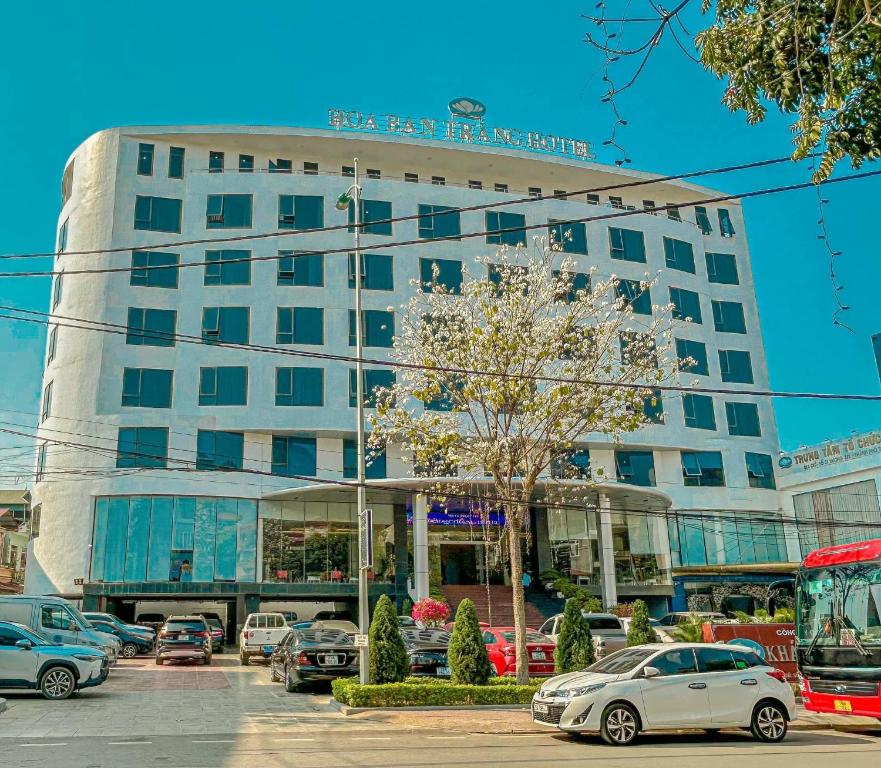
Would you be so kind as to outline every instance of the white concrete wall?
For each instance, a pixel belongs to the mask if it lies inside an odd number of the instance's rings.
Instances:
[[[270,472],[272,432],[317,434],[319,475],[328,478],[342,477],[342,438],[354,436],[355,412],[348,404],[348,365],[180,343],[173,348],[126,345],[124,336],[60,327],[55,360],[45,370],[44,383],[53,382],[52,416],[40,427],[43,436],[106,447],[100,455],[62,447],[49,448],[45,480],[34,487],[34,505],[41,505],[42,522],[26,584],[27,591],[75,593],[74,579],[88,579],[94,497],[109,494],[171,494],[257,497],[298,483],[268,476],[148,471],[102,478],[66,480],[56,472],[79,468],[113,469],[118,426],[169,426],[171,457],[195,461],[197,429],[228,429],[246,432],[246,469]],[[381,140],[298,129],[109,129],[92,137],[76,150],[73,194],[58,219],[69,220],[68,250],[133,246],[179,252],[183,262],[204,260],[206,245],[155,248],[160,243],[276,230],[278,194],[324,195],[326,225],[344,224],[347,214],[334,210],[334,201],[352,180],[334,175],[358,153],[362,168],[380,168],[386,177],[416,171],[423,180],[446,174],[449,186],[363,179],[364,198],[392,201],[394,216],[416,213],[418,203],[458,206],[517,199],[528,186],[574,189],[635,178],[639,174],[586,163],[396,140]],[[694,209],[682,208],[684,222],[643,214],[588,225],[588,256],[576,257],[585,271],[596,264],[600,278],[613,274],[633,279],[661,273],[652,296],[654,303],[667,304],[669,284],[699,292],[704,324],[677,324],[677,335],[706,342],[711,376],[699,378],[702,386],[721,386],[717,350],[721,347],[750,351],[756,388],[767,388],[768,381],[742,215],[736,202],[727,206],[738,236],[721,239],[714,207],[709,210],[715,234],[704,237],[693,223]],[[128,307],[175,308],[178,312],[177,332],[200,336],[202,306],[250,306],[251,343],[275,346],[276,306],[322,306],[325,310],[325,352],[348,355],[348,311],[353,302],[346,255],[325,257],[323,289],[277,286],[275,260],[251,263],[251,286],[203,286],[204,267],[181,269],[179,290],[131,287],[129,273],[67,277],[58,314],[126,325]],[[664,395],[665,426],[649,426],[628,437],[627,446],[654,449],[659,489],[671,495],[675,507],[694,509],[778,509],[776,492],[749,489],[743,455],[746,450],[776,455],[777,434],[769,401],[759,398],[762,438],[728,437],[723,397],[715,397],[716,431],[685,429],[680,398]],[[393,249],[395,291],[364,291],[364,309],[399,307],[413,291],[408,281],[419,276],[418,256],[458,257],[467,263],[494,250],[482,237]],[[174,368],[173,409],[154,410],[119,406],[124,367]],[[322,364],[326,371],[323,408],[277,408],[274,404],[274,367]],[[249,365],[249,394],[247,407],[199,407],[198,372],[201,365]],[[133,230],[136,194],[183,198],[183,229],[181,235]],[[728,487],[719,489],[683,488],[678,449],[722,450]],[[206,230],[205,210],[208,193],[254,194],[253,227],[249,230]],[[275,256],[279,249],[350,248],[352,236],[343,230],[329,233],[300,234],[216,247],[250,248],[253,256]],[[574,200],[546,199],[506,210],[525,212],[527,224],[613,212]],[[637,264],[609,259],[608,225],[644,230],[648,264]],[[708,195],[698,186],[668,183],[622,191],[625,203],[641,206],[642,198],[681,203]],[[736,300],[744,305],[748,335],[714,333],[710,298]],[[737,286],[709,284],[703,256],[706,250],[736,253],[741,283]],[[694,246],[697,275],[665,269],[662,236],[688,240]],[[57,268],[130,266],[129,252],[58,258]],[[322,176],[265,173],[269,158],[290,157],[298,170],[306,159],[320,162]],[[392,237],[364,235],[364,245],[418,238],[417,221],[396,222]],[[613,478],[612,447],[603,436],[586,436],[596,464],[602,461]],[[167,179],[168,147],[186,147],[185,180]],[[135,174],[139,140],[155,144],[153,177]],[[226,151],[227,173],[207,174],[209,149]],[[388,476],[409,475],[410,467],[394,447],[388,457]],[[485,229],[484,213],[462,213],[462,233]],[[256,173],[237,174],[238,152],[256,155]],[[469,178],[479,178],[489,190],[462,189]],[[510,194],[490,192],[495,181],[510,182]],[[384,358],[389,350],[367,348],[368,357]]]

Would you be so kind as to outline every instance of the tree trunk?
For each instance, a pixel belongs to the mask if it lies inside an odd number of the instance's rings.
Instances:
[[[520,537],[521,524],[520,515],[522,510],[518,507],[512,511],[508,524],[509,550],[510,558],[514,620],[517,684],[527,684],[529,679],[528,658],[526,640],[525,598],[523,584],[523,568]]]

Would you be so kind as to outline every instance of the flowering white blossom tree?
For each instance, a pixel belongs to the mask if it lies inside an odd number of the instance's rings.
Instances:
[[[396,443],[412,451],[414,463],[428,476],[456,475],[464,488],[470,478],[491,476],[493,504],[504,509],[513,600],[518,681],[528,679],[521,535],[528,524],[529,505],[540,479],[546,483],[553,459],[592,433],[617,437],[645,423],[644,403],[658,396],[655,387],[675,375],[669,306],[654,307],[652,316],[632,314],[633,293],[650,287],[648,279],[626,285],[631,295],[617,299],[619,279],[600,280],[576,271],[574,262],[554,243],[537,239],[533,251],[501,247],[494,257],[478,259],[488,268],[487,277],[475,277],[464,267],[462,283],[451,290],[441,284],[436,266],[432,283],[420,284],[416,294],[405,307],[393,359],[400,363],[394,385],[378,394],[378,406],[371,420],[370,446]],[[454,497],[455,488],[447,484],[433,492]]]

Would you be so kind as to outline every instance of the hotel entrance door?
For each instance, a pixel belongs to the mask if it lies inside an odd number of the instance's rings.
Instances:
[[[463,585],[480,584],[483,571],[482,562],[482,545],[466,543],[440,543],[442,585]]]

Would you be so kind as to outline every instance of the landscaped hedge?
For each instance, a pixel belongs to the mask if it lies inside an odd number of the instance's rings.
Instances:
[[[408,678],[404,682],[375,685],[360,685],[357,678],[334,679],[332,686],[334,697],[338,702],[354,707],[454,706],[459,705],[527,705],[541,684],[537,681],[526,685],[517,685],[513,679],[501,678],[491,678],[486,685],[456,685],[447,680],[432,678]]]

